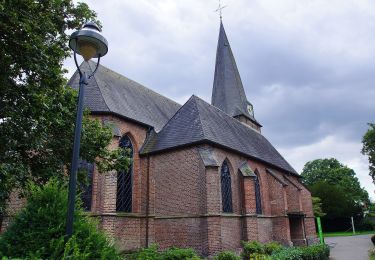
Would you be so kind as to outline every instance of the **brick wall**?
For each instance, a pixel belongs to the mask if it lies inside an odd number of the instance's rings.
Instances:
[[[281,215],[285,215],[285,210],[287,206],[286,204],[285,206],[284,193],[284,186],[275,178],[269,174],[267,176],[268,189],[272,191],[271,193],[270,191],[270,201],[269,201],[271,209],[271,215],[277,215],[277,216]]]
[[[145,219],[145,207],[141,206],[145,204],[145,186],[142,182],[146,180],[145,170],[141,161],[144,160],[139,157],[139,150],[145,141],[147,130],[146,128],[130,121],[126,121],[114,116],[91,116],[96,119],[109,121],[116,124],[120,131],[121,135],[128,135],[132,142],[134,153],[133,161],[132,186],[132,213],[116,212],[117,176],[117,172],[99,173],[96,167],[94,169],[93,181],[92,212],[94,215],[99,216],[100,222],[100,227],[105,230],[107,234],[114,238],[117,245],[120,250],[131,250],[146,246],[145,235],[146,224]],[[114,136],[109,149],[118,149],[120,137]],[[149,230],[153,230],[153,223],[149,224]],[[153,236],[149,239],[153,242]]]
[[[272,218],[273,232],[273,240],[281,242],[284,245],[291,245],[290,240],[291,242],[291,236],[290,232],[289,219],[287,216],[282,216],[278,217]]]
[[[197,217],[198,218],[168,218],[164,219],[160,218],[155,218],[155,241],[159,244],[161,249],[165,249],[172,246],[183,247],[191,247],[195,249],[199,252],[202,252],[203,239],[201,230],[205,228],[202,219]]]
[[[222,250],[237,250],[241,248],[241,240],[243,240],[242,233],[243,226],[243,222],[241,218],[235,217],[231,217],[227,216],[229,217],[222,217],[221,220],[221,234],[222,246]]]
[[[289,184],[290,185],[286,186],[286,190],[288,207],[288,212],[298,212],[301,210],[300,207],[300,203],[299,198],[300,200],[300,194],[299,190],[295,187],[293,185]]]
[[[272,218],[266,217],[259,217],[258,220],[258,241],[262,242],[260,243],[265,243],[269,242],[273,240],[273,231]]]
[[[146,138],[147,131],[146,127],[140,126],[140,125],[130,121],[126,121],[115,116],[96,116],[96,115],[91,118],[113,122],[117,125],[120,131],[121,135],[128,135],[132,142],[134,152],[133,163],[133,175],[132,179],[133,183],[132,208],[132,213],[140,213],[141,211],[142,187],[141,160],[139,156],[139,151],[143,144]],[[99,213],[115,212],[116,206],[117,180],[117,173],[106,173],[100,174],[95,168],[94,174],[93,197],[96,197],[93,201],[93,211]],[[118,148],[120,137],[113,137],[112,142],[109,148],[114,149]]]
[[[285,209],[293,210],[302,209],[309,218],[305,221],[307,237],[316,238],[314,221],[312,213],[311,195],[303,185],[300,191],[293,185],[284,186],[266,172],[267,165],[247,158],[224,149],[203,145],[212,148],[219,166],[205,167],[201,159],[197,147],[185,148],[162,153],[148,157],[140,157],[138,152],[146,137],[146,128],[135,123],[112,116],[94,117],[104,119],[117,123],[121,133],[130,135],[134,148],[132,213],[116,213],[116,206],[117,172],[99,174],[95,168],[93,179],[93,194],[92,213],[100,218],[100,227],[116,239],[118,246],[122,249],[127,250],[143,247],[154,242],[159,243],[162,249],[171,246],[192,247],[204,255],[212,255],[225,249],[239,249],[241,240],[257,240],[264,242],[275,240],[287,243],[290,239],[289,221],[285,214]],[[220,174],[221,166],[226,158],[229,163],[231,178],[233,213],[222,213],[221,190]],[[262,209],[262,215],[257,216],[255,210],[255,193],[253,177],[244,177],[238,170],[245,160],[253,170],[257,170],[260,182]],[[111,148],[118,148],[119,137],[113,137]],[[288,176],[295,185],[299,183],[297,178]],[[13,198],[12,208],[17,209],[17,200]],[[285,173],[275,170],[276,174],[281,178]]]

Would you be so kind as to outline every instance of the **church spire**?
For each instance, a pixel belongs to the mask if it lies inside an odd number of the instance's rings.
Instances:
[[[215,71],[213,89],[211,103],[213,105],[225,112],[229,115],[238,119],[242,122],[260,132],[261,125],[255,120],[252,104],[247,99],[237,66],[227,37],[221,20],[220,22],[220,29],[216,57]]]

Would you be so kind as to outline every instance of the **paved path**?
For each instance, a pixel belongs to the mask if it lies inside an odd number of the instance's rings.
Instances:
[[[331,259],[338,260],[368,260],[369,258],[368,250],[372,248],[373,245],[370,239],[371,235],[358,235],[356,236],[329,237],[325,238],[325,242],[330,246],[331,250]]]

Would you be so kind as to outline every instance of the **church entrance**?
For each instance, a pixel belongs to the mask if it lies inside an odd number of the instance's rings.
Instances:
[[[299,246],[306,245],[305,226],[304,219],[304,215],[300,213],[290,213],[289,215],[288,213],[289,219],[290,233],[291,237],[291,241],[292,241],[294,246]]]

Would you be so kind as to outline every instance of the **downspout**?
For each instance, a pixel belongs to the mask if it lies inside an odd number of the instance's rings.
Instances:
[[[147,178],[146,176],[147,180],[146,189],[147,189],[146,201],[146,247],[150,246],[149,245],[149,206],[150,190],[149,177],[150,161],[150,157],[151,156],[147,155],[147,173],[146,171]]]

